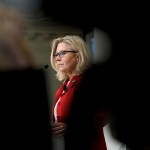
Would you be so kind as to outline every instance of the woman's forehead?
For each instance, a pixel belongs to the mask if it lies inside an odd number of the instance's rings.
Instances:
[[[71,48],[71,46],[67,43],[61,42],[63,43],[60,43],[58,44],[56,49],[59,50],[67,50]]]

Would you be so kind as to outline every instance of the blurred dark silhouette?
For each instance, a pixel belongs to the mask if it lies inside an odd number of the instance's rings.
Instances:
[[[115,138],[121,142],[126,144],[128,148],[135,150],[148,150],[145,148],[149,148],[149,144],[150,142],[148,137],[150,133],[149,126],[150,126],[149,119],[149,114],[150,114],[149,110],[148,99],[147,100],[148,94],[148,90],[144,85],[141,80],[137,81],[134,77],[134,72],[130,72],[132,74],[125,77],[123,72],[117,70],[112,64],[108,62],[109,63],[103,64],[93,65],[86,73],[85,77],[79,88],[79,92],[75,98],[72,110],[72,116],[73,114],[72,121],[73,123],[70,129],[76,136],[76,140],[70,139],[75,145],[74,141],[81,144],[87,144],[90,137],[89,128],[91,115],[98,109],[104,108],[102,109],[107,113],[107,118],[110,124],[112,134]],[[78,120],[78,117],[74,114],[82,115],[83,120]],[[78,141],[80,138],[76,135],[81,135],[84,140]],[[82,128],[75,130],[76,128],[80,127],[79,124],[83,124]],[[124,71],[127,72],[128,70]],[[82,131],[83,132],[77,132]]]
[[[30,50],[24,37],[24,29],[25,25],[21,17],[18,12],[8,8],[5,6],[0,5],[0,89],[1,93],[0,110],[0,117],[1,121],[0,128],[1,147],[5,147],[6,150],[10,148],[15,149],[26,149],[30,148],[35,149],[46,149],[50,150],[52,145],[51,141],[50,120],[48,102],[48,96],[45,76],[44,72],[37,68],[34,63]]]
[[[48,96],[46,90],[46,84],[45,75],[42,71],[34,69],[21,69],[23,70],[3,71],[0,72],[0,79],[1,85],[0,83],[1,99],[0,105],[1,107],[0,112],[1,123],[0,127],[1,136],[0,134],[1,140],[1,146],[8,148],[12,148],[19,149],[26,148],[28,149],[29,147],[35,149],[39,148],[44,149],[52,149],[50,126],[50,120],[48,102]]]

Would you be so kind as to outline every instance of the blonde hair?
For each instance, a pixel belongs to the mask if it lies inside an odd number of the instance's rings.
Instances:
[[[90,52],[90,50],[87,45],[85,41],[79,36],[73,35],[68,35],[63,37],[59,37],[57,38],[52,40],[50,44],[51,49],[50,62],[53,69],[57,72],[56,74],[56,78],[60,81],[64,80],[68,78],[67,74],[64,73],[59,71],[58,67],[57,69],[56,60],[54,59],[54,55],[56,50],[59,43],[65,43],[70,45],[73,50],[78,52],[79,60],[79,61],[76,67],[76,74],[80,74],[84,72],[92,63],[92,56]]]
[[[7,69],[16,69],[20,68],[29,67],[33,65],[33,60],[31,52],[28,45],[27,44],[27,38],[26,40],[24,35],[25,27],[25,21],[23,20],[23,16],[20,16],[19,12],[13,9],[11,9],[3,5],[0,5],[0,69],[2,70]]]

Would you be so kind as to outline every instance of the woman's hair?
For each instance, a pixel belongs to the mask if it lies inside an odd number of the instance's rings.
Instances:
[[[71,46],[71,48],[73,51],[77,51],[78,52],[77,54],[79,57],[79,61],[76,67],[76,74],[80,74],[84,72],[92,63],[92,56],[90,52],[90,50],[87,45],[85,41],[80,37],[75,35],[68,35],[66,36],[57,38],[52,40],[51,43],[51,50],[50,61],[53,69],[57,72],[56,74],[56,78],[60,81],[64,80],[68,78],[67,74],[64,73],[60,71],[59,70],[57,67],[55,58],[54,60],[54,55],[56,50],[59,43],[65,43]]]
[[[7,7],[4,5],[0,5],[0,69],[3,70],[22,69],[20,68],[32,67],[34,62],[33,63],[33,58],[30,51],[29,46],[27,43],[27,39],[25,39],[24,33],[26,28],[25,23],[25,21],[22,14],[22,17],[17,10],[11,9]]]

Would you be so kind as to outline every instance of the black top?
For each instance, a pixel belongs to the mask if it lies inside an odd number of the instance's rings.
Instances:
[[[9,147],[17,149],[27,148],[31,148],[36,149],[36,148],[47,149],[51,150],[50,128],[48,103],[48,99],[46,91],[46,86],[44,72],[40,70],[32,69],[26,69],[24,70],[20,70],[8,71],[0,72],[0,88],[1,94],[0,107],[0,131],[1,143],[2,147],[9,148]]]

